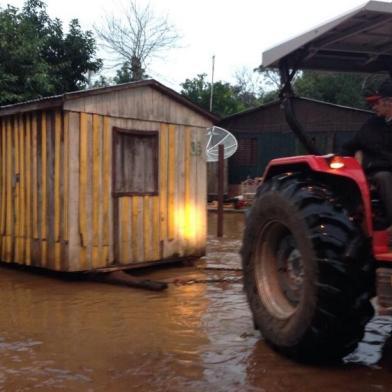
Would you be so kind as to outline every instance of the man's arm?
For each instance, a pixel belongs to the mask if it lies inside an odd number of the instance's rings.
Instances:
[[[372,129],[372,124],[375,120],[372,118],[364,123],[362,126],[355,134],[352,138],[343,144],[340,149],[339,154],[346,156],[354,156],[357,151],[361,151],[366,149],[366,145],[368,138],[369,133]]]
[[[354,156],[357,151],[362,150],[362,145],[360,141],[360,136],[358,131],[353,138],[343,144],[341,148],[339,153],[342,155],[347,156]]]

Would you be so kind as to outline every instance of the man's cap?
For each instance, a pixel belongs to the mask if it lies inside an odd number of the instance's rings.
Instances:
[[[380,86],[377,90],[367,94],[365,98],[366,100],[369,104],[373,104],[379,100],[383,98],[390,97],[392,97],[392,82],[390,79],[386,79]]]

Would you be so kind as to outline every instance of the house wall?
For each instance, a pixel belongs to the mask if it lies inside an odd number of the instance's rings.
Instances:
[[[69,114],[74,142],[70,149],[70,185],[72,192],[69,217],[70,223],[69,263],[72,270],[97,268],[114,265],[131,265],[187,256],[199,256],[205,253],[206,229],[206,172],[204,152],[205,146],[205,129],[180,125],[134,120],[91,114],[74,112]],[[159,191],[158,195],[112,197],[112,127],[143,131],[159,131]]]
[[[74,184],[71,189],[79,189],[79,199],[76,193],[73,200],[75,208],[70,208],[73,222],[81,221],[81,231],[86,234],[79,236],[77,230],[70,234],[70,264],[74,270],[81,267],[77,265],[79,258],[85,267],[92,268],[83,260],[92,260],[94,268],[113,264],[134,265],[188,256],[199,256],[205,253],[207,225],[206,220],[206,162],[205,157],[206,129],[212,125],[209,120],[152,88],[123,90],[77,99],[66,102],[64,106],[69,112],[74,124],[80,121],[80,146],[79,169],[75,168],[70,181]],[[110,218],[108,223],[104,217],[95,217],[95,222],[103,222],[110,235],[103,238],[108,239],[108,250],[103,252],[94,245],[94,241],[102,245],[102,237],[98,242],[93,231],[94,225],[89,210],[96,211],[96,206],[102,205],[94,190],[95,176],[99,177],[99,167],[106,166],[97,160],[94,164],[94,157],[99,157],[98,151],[108,145],[112,145],[112,127],[142,131],[157,131],[159,135],[159,155],[158,159],[159,179],[159,195],[133,196],[124,196],[117,199],[109,198],[108,214]],[[103,140],[103,147],[99,147],[91,138],[91,134],[97,135],[96,140]],[[107,159],[110,166],[112,161],[112,151],[107,150]],[[78,204],[87,206],[85,212],[81,209],[77,217],[77,208]],[[74,145],[75,165],[79,162],[76,157],[78,148]],[[102,234],[102,229],[98,226],[94,231]],[[79,238],[86,239],[83,247]],[[94,121],[99,124],[94,132]],[[108,136],[99,136],[102,132]],[[111,188],[111,183],[105,187]],[[77,178],[79,172],[79,186]]]
[[[268,163],[272,159],[286,156],[301,155],[306,153],[304,148],[289,127],[285,119],[284,114],[278,103],[274,103],[223,119],[218,125],[231,131],[239,139],[239,150],[241,150],[244,139],[254,139],[256,147],[256,162],[246,165],[239,159],[239,153],[230,158],[228,164],[228,178],[229,184],[237,184],[249,177],[262,176],[264,170]],[[370,116],[369,112],[342,107],[304,99],[295,99],[294,104],[296,115],[304,129],[322,153],[337,152],[344,141],[350,138]]]
[[[64,109],[68,111],[105,115],[115,118],[119,118],[148,121],[159,122],[170,124],[176,124],[208,128],[212,123],[204,117],[180,103],[170,98],[161,92],[151,87],[145,87],[115,91],[111,91],[101,94],[84,96],[74,99],[66,100],[64,104]]]
[[[368,112],[310,100],[297,98],[294,102],[294,107],[297,117],[306,131],[310,132],[355,131],[368,119],[371,113]],[[285,119],[284,113],[280,107],[279,103],[273,103],[223,119],[218,125],[237,131],[254,132],[288,132],[290,129]]]
[[[80,271],[122,265],[136,265],[188,256],[199,256],[205,254],[206,232],[206,164],[205,157],[206,129],[212,122],[160,93],[149,88],[143,93],[131,89],[127,95],[119,92],[66,102],[66,110],[40,110],[0,117],[0,255],[2,261],[35,266],[62,271]],[[157,195],[112,197],[112,147],[113,127],[159,132],[159,187]]]
[[[69,195],[68,172],[68,151],[69,146],[68,117],[63,117],[61,111],[37,111],[32,113],[28,113],[0,118],[0,159],[1,165],[0,188],[0,253],[2,261],[43,267],[56,270],[62,270],[67,268],[68,260],[68,199]]]

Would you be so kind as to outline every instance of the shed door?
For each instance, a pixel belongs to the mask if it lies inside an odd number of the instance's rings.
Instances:
[[[114,225],[114,255],[116,264],[125,264],[152,261],[152,257],[149,253],[151,225],[154,201],[158,196],[158,131],[139,131],[114,128],[113,147],[113,209],[114,215],[113,219]]]

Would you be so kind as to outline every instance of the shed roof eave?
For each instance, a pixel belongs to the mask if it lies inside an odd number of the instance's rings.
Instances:
[[[153,79],[139,81],[121,84],[118,85],[71,92],[60,95],[42,98],[30,101],[4,106],[0,107],[0,117],[37,110],[41,110],[62,107],[67,100],[81,99],[95,95],[106,94],[127,89],[147,86],[157,90],[179,103],[189,108],[210,121],[214,123],[220,120],[220,116],[210,112],[195,104],[185,97],[173,90]]]
[[[0,107],[0,117],[4,117],[18,113],[24,113],[33,111],[37,110],[41,110],[59,108],[63,107],[64,99],[64,95],[57,95],[59,96],[54,96],[20,103],[3,106]]]

